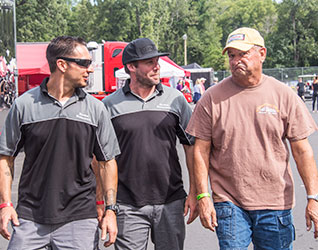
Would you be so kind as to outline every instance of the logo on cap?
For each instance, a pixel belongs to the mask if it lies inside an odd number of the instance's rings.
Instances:
[[[227,42],[227,44],[228,44],[234,41],[241,40],[245,40],[245,34],[235,34],[231,36],[230,36]]]
[[[156,49],[155,45],[149,45],[144,47],[140,50],[142,54],[150,53],[154,51],[157,51],[157,47]]]

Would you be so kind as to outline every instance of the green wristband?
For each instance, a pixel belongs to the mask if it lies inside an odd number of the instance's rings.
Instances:
[[[198,195],[197,196],[197,200],[199,200],[204,197],[210,197],[212,196],[208,193],[202,193]]]

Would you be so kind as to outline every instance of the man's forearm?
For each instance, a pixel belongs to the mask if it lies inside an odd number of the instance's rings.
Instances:
[[[290,142],[292,151],[297,167],[299,173],[305,186],[308,195],[318,194],[318,173],[312,149],[307,139],[306,139],[294,142]]]
[[[104,197],[106,204],[107,205],[111,205],[116,203],[117,189],[118,179],[117,164],[114,158],[112,160],[101,162],[99,162],[100,166],[100,175],[102,187],[104,193]]]
[[[13,157],[1,155],[0,158],[0,204],[8,202],[11,202],[11,187],[13,178],[14,168],[14,159]]]
[[[211,142],[198,139],[197,138],[195,143],[194,150],[194,173],[196,188],[197,193],[204,193],[208,192],[208,174],[209,164],[210,152]]]
[[[96,201],[102,201],[104,200],[103,193],[103,189],[101,180],[100,175],[100,171],[98,162],[94,156],[92,163],[91,162],[92,168],[93,169],[96,179]]]
[[[185,153],[186,159],[186,163],[188,171],[189,177],[190,188],[190,192],[195,192],[195,188],[194,171],[194,146],[184,145],[183,145]]]

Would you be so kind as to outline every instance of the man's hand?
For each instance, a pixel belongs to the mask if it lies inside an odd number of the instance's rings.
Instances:
[[[11,235],[10,234],[7,227],[8,227],[9,220],[10,221],[12,221],[15,226],[19,226],[19,223],[17,214],[14,208],[12,207],[5,207],[1,209],[0,210],[0,233],[5,239],[10,240]]]
[[[194,193],[192,194],[190,193],[187,198],[185,204],[184,212],[184,216],[186,216],[190,209],[189,219],[188,217],[187,224],[188,224],[192,223],[197,217],[199,213],[198,210],[196,197]]]
[[[102,223],[105,209],[105,205],[103,204],[99,204],[101,205],[96,205],[98,217],[97,216],[98,220],[98,221],[100,229],[102,228]]]
[[[110,210],[106,210],[105,213],[105,214],[102,220],[101,227],[102,232],[101,233],[101,240],[105,241],[108,233],[109,237],[108,241],[103,244],[105,245],[103,246],[108,247],[114,243],[116,239],[118,230],[117,227],[116,215],[114,211]]]
[[[216,211],[212,202],[210,198],[208,197],[202,197],[198,202],[199,212],[201,223],[203,226],[204,227],[211,230],[211,231],[215,232],[215,227],[219,226],[218,225],[217,222]]]
[[[309,199],[308,202],[306,209],[305,218],[306,216],[306,221],[307,231],[310,231],[312,227],[312,221],[314,225],[314,238],[318,238],[318,202],[312,199]]]

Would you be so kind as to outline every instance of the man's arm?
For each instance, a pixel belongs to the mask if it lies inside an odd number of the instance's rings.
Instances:
[[[94,156],[93,160],[91,164],[96,178],[96,201],[99,202],[104,202],[103,190],[100,175],[100,171],[98,162]],[[101,228],[103,216],[104,216],[105,206],[104,204],[96,204],[98,217],[98,220],[100,228]]]
[[[113,160],[99,162],[100,172],[100,177],[105,201],[106,205],[112,205],[116,204],[117,189],[118,179],[117,164],[115,159],[111,159]],[[114,211],[110,210],[106,210],[102,221],[101,230],[102,228],[101,239],[106,240],[107,232],[109,235],[109,240],[103,246],[107,247],[114,243],[116,239],[117,235],[117,226],[116,215]]]
[[[14,170],[14,157],[0,155],[0,204],[6,204],[4,203],[11,204],[11,189]],[[13,207],[9,205],[4,207],[0,209],[0,233],[5,239],[9,240],[11,236],[7,228],[9,221],[12,221],[14,225],[18,226],[19,224],[17,213]]]
[[[194,152],[194,146],[184,145],[183,146],[185,152],[187,169],[188,169],[190,187],[189,188],[189,193],[187,198],[185,204],[184,216],[186,216],[190,209],[190,214],[187,223],[188,224],[192,223],[198,215],[197,205],[196,198],[196,193],[194,177],[194,160],[193,156]]]
[[[209,161],[211,149],[211,141],[207,141],[196,138],[194,148],[194,174],[197,194],[208,193],[208,179]],[[217,223],[216,212],[213,203],[209,197],[202,197],[198,202],[200,219],[203,226],[208,229],[215,231],[215,227],[217,227]]]
[[[313,151],[309,143],[307,137],[306,139],[295,141],[290,141],[293,156],[295,160],[297,167],[299,173],[301,177],[306,189],[307,195],[311,195],[318,194],[318,173],[316,165],[314,158]],[[306,223],[308,232],[312,226],[311,220],[314,224],[314,231],[315,229],[314,237],[317,238],[318,236],[318,201],[313,200],[309,199],[307,204],[306,211]]]

